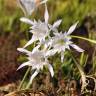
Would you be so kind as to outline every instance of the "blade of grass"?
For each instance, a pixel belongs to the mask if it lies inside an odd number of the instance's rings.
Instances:
[[[81,91],[83,91],[87,84],[86,81],[86,76],[82,68],[78,62],[76,60],[72,53],[70,52],[72,58],[79,71],[81,75],[82,85]]]
[[[19,91],[21,89],[23,84],[25,80],[28,75],[29,72],[31,68],[29,67],[26,72],[18,88]]]

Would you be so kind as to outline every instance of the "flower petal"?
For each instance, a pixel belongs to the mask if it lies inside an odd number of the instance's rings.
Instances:
[[[40,70],[36,70],[31,77],[29,82],[27,86],[29,86],[32,82],[34,78],[38,75],[39,71]]]
[[[35,0],[18,0],[18,2],[25,15],[31,15],[34,10],[36,9],[36,5]]]
[[[36,38],[34,36],[25,44],[24,48],[25,48],[30,45],[35,41],[36,41]]]
[[[62,50],[61,55],[61,61],[63,64],[64,56],[64,52]]]
[[[50,49],[52,50],[49,50],[46,52],[46,56],[53,56],[57,51],[58,50]]]
[[[44,16],[46,25],[47,24],[49,19],[49,15],[46,3],[45,6],[45,13]]]
[[[53,29],[55,26],[55,28],[59,26],[61,24],[62,20],[57,20],[53,25]]]
[[[18,51],[25,53],[30,54],[30,51],[27,50],[23,48],[17,48]]]
[[[78,46],[74,44],[70,44],[70,46],[71,46],[79,52],[83,52],[85,51]]]
[[[76,23],[70,27],[67,33],[67,35],[70,35],[75,29],[78,23],[79,22]]]
[[[54,73],[53,68],[51,64],[48,64],[48,68],[50,72],[52,77],[54,76]]]
[[[23,18],[20,18],[20,22],[21,21],[28,24],[33,25],[35,23],[29,19],[25,17],[21,17]]]
[[[38,49],[40,46],[41,45],[37,45],[37,46],[33,48],[32,53],[36,53],[34,52],[38,51]]]
[[[31,63],[27,62],[26,62],[22,64],[18,67],[17,71],[18,70],[25,66],[31,66]]]

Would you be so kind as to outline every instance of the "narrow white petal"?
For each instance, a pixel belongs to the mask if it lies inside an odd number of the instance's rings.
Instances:
[[[50,30],[48,31],[51,31],[51,29],[54,33],[59,31],[56,29],[58,28],[54,27],[52,26],[54,25],[48,24]]]
[[[32,53],[35,53],[37,50],[38,52],[38,50],[40,46],[41,45],[37,45],[37,46],[33,48]]]
[[[35,77],[38,75],[39,71],[40,70],[36,70],[31,77],[28,85],[30,85]]]
[[[55,28],[59,26],[61,24],[62,20],[60,20],[56,21],[53,25],[53,29],[55,26]]]
[[[61,61],[63,64],[64,58],[64,52],[61,52]]]
[[[46,56],[52,56],[58,51],[56,50],[51,50],[53,49],[49,50],[46,52]]]
[[[17,48],[18,51],[25,53],[30,54],[30,51],[27,50],[23,48]]]
[[[69,44],[67,47],[66,45],[66,49],[70,50]]]
[[[18,67],[17,71],[18,70],[21,69],[23,67],[27,66],[31,66],[31,63],[27,62],[26,62],[22,64]]]
[[[21,17],[23,18],[20,18],[20,22],[21,21],[28,24],[33,25],[35,23],[29,19],[25,17]]]
[[[46,3],[45,6],[45,13],[44,16],[46,25],[47,24],[49,19],[49,15]]]
[[[79,22],[76,23],[70,27],[67,33],[67,35],[70,35],[75,29],[78,23]]]
[[[52,77],[54,76],[54,72],[53,68],[51,64],[48,64],[48,68],[50,72]]]
[[[36,40],[34,36],[26,43],[28,44],[25,44],[24,48],[25,48],[30,45]]]
[[[78,46],[74,44],[70,44],[70,46],[71,46],[79,52],[83,52],[85,51]]]

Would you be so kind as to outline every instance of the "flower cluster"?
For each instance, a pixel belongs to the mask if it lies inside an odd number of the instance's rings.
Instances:
[[[28,59],[28,61],[20,65],[18,69],[19,69],[25,66],[31,66],[33,71],[34,70],[35,70],[30,79],[29,85],[30,83],[31,85],[33,78],[34,80],[34,78],[39,72],[39,71],[43,69],[43,66],[47,66],[50,72],[52,77],[54,76],[54,72],[53,69],[52,64],[49,63],[49,59],[47,59],[51,56],[55,55],[56,53],[61,54],[61,62],[65,61],[64,60],[64,53],[66,50],[70,50],[70,47],[72,47],[77,50],[75,51],[81,52],[85,51],[76,45],[71,41],[71,37],[70,35],[74,30],[76,27],[78,23],[78,22],[73,25],[69,28],[68,32],[62,32],[64,31],[59,32],[58,29],[58,28],[60,25],[62,21],[63,20],[57,20],[57,21],[53,23],[55,24],[50,24],[48,23],[49,17],[49,15],[46,3],[46,2],[44,2],[48,0],[43,0],[40,4],[43,2],[44,3],[45,3],[45,10],[44,17],[44,21],[38,20],[39,21],[33,20],[31,20],[25,17],[23,17],[20,19],[21,21],[30,25],[30,31],[28,31],[32,33],[32,35],[31,39],[27,42],[23,48],[18,48],[17,50],[26,54]],[[25,48],[28,46],[34,43],[35,41],[36,45],[32,50],[33,51],[29,51]],[[52,36],[49,34],[53,34]],[[33,7],[32,10],[34,9]],[[28,0],[24,0],[26,1]],[[27,11],[27,8],[26,9]]]

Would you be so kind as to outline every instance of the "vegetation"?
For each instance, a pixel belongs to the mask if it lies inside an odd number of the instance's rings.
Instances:
[[[96,42],[96,19],[96,9],[95,4],[96,6],[96,0],[49,0],[47,4],[48,4],[48,8],[50,16],[50,18],[49,22],[52,23],[58,19],[62,19],[62,22],[59,28],[59,30],[68,30],[70,26],[74,24],[75,22],[79,21],[78,25],[74,32],[72,34],[72,39],[74,43],[75,43],[83,49],[86,50],[82,53],[78,53],[73,48],[70,53],[70,51],[66,51],[64,59],[64,61],[61,65],[60,55],[56,54],[55,55],[54,57],[50,58],[50,62],[54,62],[53,69],[54,67],[55,74],[53,78],[51,78],[47,68],[44,68],[43,72],[41,71],[38,75],[33,81],[32,86],[29,88],[32,90],[24,90],[25,87],[28,83],[29,77],[30,79],[31,72],[27,70],[27,66],[22,72],[19,71],[12,77],[12,72],[15,72],[20,64],[21,63],[25,61],[26,61],[26,57],[18,53],[17,50],[18,47],[23,47],[31,37],[30,38],[31,34],[27,32],[29,31],[29,25],[20,22],[19,18],[25,16],[15,0],[0,0],[0,44],[1,49],[0,56],[3,59],[0,59],[1,65],[0,72],[1,71],[3,75],[0,74],[1,75],[0,79],[1,86],[2,86],[2,84],[6,85],[5,81],[4,80],[5,78],[14,78],[9,82],[14,82],[16,88],[11,91],[15,91],[17,92],[10,93],[12,94],[7,96],[12,96],[14,93],[18,96],[23,93],[28,95],[29,93],[33,96],[32,94],[40,94],[43,96],[64,96],[68,95],[73,96],[79,96],[77,95],[84,96],[95,96],[96,92],[96,50],[95,46]],[[43,20],[44,8],[44,6],[40,6],[31,16],[28,17],[31,19],[35,19],[33,18],[39,19],[39,18]],[[12,65],[12,71],[6,71],[6,74],[5,72],[1,70],[2,68],[5,70],[11,70],[6,68],[5,59],[6,56],[7,60],[7,66],[11,66],[7,68],[11,68]],[[10,90],[5,90],[6,88],[3,90],[2,87],[0,89],[0,94],[7,94],[2,91],[5,91],[10,92]],[[21,81],[23,77],[24,80],[23,84],[19,85],[18,83],[19,79]],[[12,54],[8,55],[11,52],[13,52],[14,57],[13,61],[8,59],[8,58],[12,58]],[[34,44],[30,46],[27,48],[30,50],[33,48]],[[26,69],[28,74],[26,78],[22,76],[26,73]],[[85,77],[87,85],[85,85],[84,80]],[[16,80],[14,80],[15,76],[17,76]],[[19,91],[17,91],[18,88],[19,86]],[[6,82],[9,83],[7,79]],[[15,47],[10,47],[10,46],[14,46]],[[8,51],[6,54],[6,50]],[[73,36],[76,35],[77,37]]]

